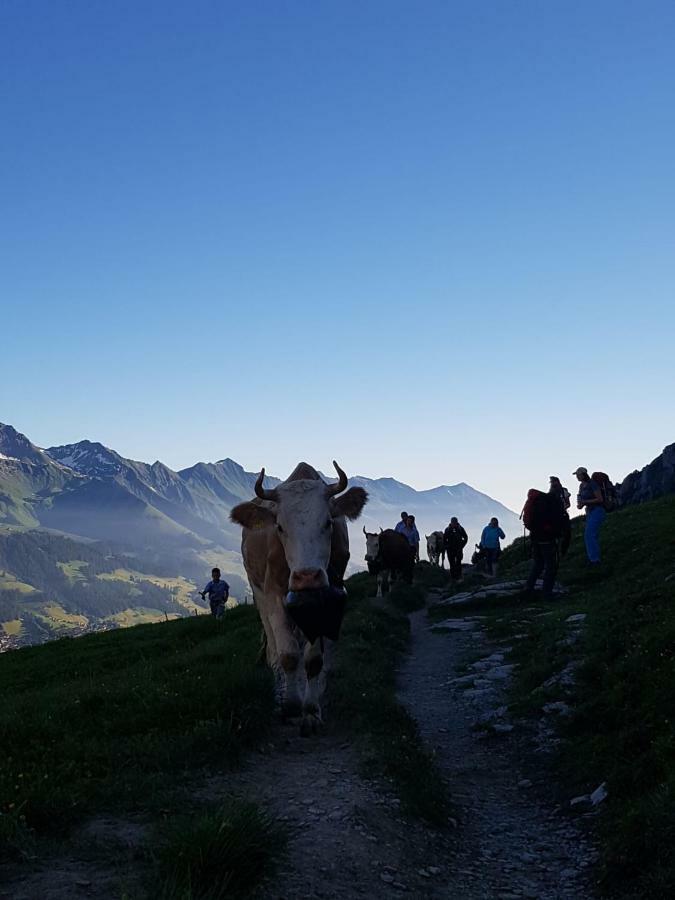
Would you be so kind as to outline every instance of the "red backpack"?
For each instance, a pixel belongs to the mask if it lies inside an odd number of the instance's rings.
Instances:
[[[521,516],[525,527],[540,541],[555,540],[562,536],[564,528],[564,510],[561,499],[555,495],[530,488]]]
[[[593,472],[591,475],[591,480],[597,483],[602,495],[603,501],[603,505],[606,511],[610,511],[616,509],[619,504],[618,494],[614,485],[607,474],[603,472]]]

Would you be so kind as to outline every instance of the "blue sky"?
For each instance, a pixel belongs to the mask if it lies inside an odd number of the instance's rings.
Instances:
[[[621,477],[675,440],[673,347],[675,263],[675,4],[668,2],[250,2],[41,2],[5,0],[0,10],[0,298],[4,326],[0,363],[0,420],[13,424],[41,445],[96,438],[132,458],[159,459],[176,468],[225,456],[284,476],[301,457],[326,470],[335,456],[350,473],[394,476],[419,488],[465,480],[517,508],[527,488],[582,464]]]

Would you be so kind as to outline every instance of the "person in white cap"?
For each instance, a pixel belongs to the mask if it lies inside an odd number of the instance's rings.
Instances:
[[[600,529],[606,517],[603,495],[599,485],[589,477],[588,470],[584,467],[578,467],[573,473],[580,483],[577,498],[577,509],[585,509],[586,519],[584,536],[587,555],[590,563],[596,565],[600,563],[600,546],[599,539]]]

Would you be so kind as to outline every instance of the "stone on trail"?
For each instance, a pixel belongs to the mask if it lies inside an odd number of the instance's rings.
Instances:
[[[493,709],[489,710],[479,715],[477,722],[480,724],[487,724],[495,720],[503,718],[507,712],[507,707],[503,705]]]
[[[566,623],[571,624],[580,624],[584,622],[587,618],[587,614],[583,613],[575,614],[567,616]]]
[[[434,625],[431,629],[433,632],[454,631],[470,631],[476,629],[476,622],[465,619],[456,619],[450,618]]]
[[[489,656],[479,660],[470,665],[470,668],[477,672],[484,672],[489,669],[491,669],[495,666],[502,663],[505,657],[503,653],[496,652]]]
[[[565,701],[556,701],[544,704],[543,708],[543,712],[548,715],[555,714],[562,716],[568,716],[572,715],[573,711]]]
[[[590,796],[590,801],[594,807],[603,802],[608,796],[608,792],[606,786],[606,782],[603,782]]]
[[[514,664],[510,664],[506,665],[499,665],[489,670],[485,674],[486,678],[493,681],[500,681],[508,679],[515,668]]]

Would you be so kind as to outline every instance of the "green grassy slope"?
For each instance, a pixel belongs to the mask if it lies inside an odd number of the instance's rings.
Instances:
[[[583,545],[583,522],[575,522],[573,545],[560,570],[560,580],[571,589],[568,597],[542,608],[550,615],[530,613],[526,639],[518,641],[515,656],[520,665],[513,701],[522,709],[540,709],[548,694],[541,684],[571,661],[580,663],[573,700],[575,712],[564,732],[566,739],[560,761],[571,784],[580,792],[607,782],[609,796],[602,808],[600,823],[604,846],[604,884],[608,890],[638,898],[675,897],[675,620],[675,496],[628,508],[609,515],[602,531],[603,564],[597,572],[587,565]],[[509,577],[527,571],[522,540],[503,554],[500,574]],[[523,619],[529,615],[521,609],[501,610],[492,628],[505,634],[524,631]],[[579,642],[570,645],[565,639],[570,630],[564,619],[572,613],[586,613],[587,617]]]
[[[149,895],[176,898],[213,896],[195,891],[197,881],[207,886],[216,876],[201,847],[212,847],[225,896],[242,896],[276,854],[269,847],[284,847],[277,827],[260,811],[236,806],[226,809],[196,809],[190,788],[207,772],[233,767],[273,726],[275,703],[272,672],[258,664],[261,625],[253,607],[238,607],[219,620],[202,616],[61,640],[0,655],[0,860],[38,858],[52,840],[67,839],[74,826],[94,815],[116,815],[158,824],[169,811],[168,833],[158,835],[156,882]],[[395,670],[407,645],[409,625],[403,612],[375,607],[367,598],[374,592],[374,579],[360,574],[349,581],[350,601],[328,694],[329,728],[358,742],[368,773],[388,779],[408,812],[440,825],[446,817],[445,791],[413,720],[396,700]],[[64,567],[63,575],[76,583],[86,568],[83,561]],[[399,606],[418,605],[420,591],[412,591],[410,602],[399,596]],[[232,843],[233,822],[241,824],[243,836]],[[172,822],[175,809],[181,809],[186,818]]]
[[[19,851],[28,837],[62,830],[96,809],[147,810],[180,786],[182,772],[189,772],[208,762],[215,767],[232,765],[243,750],[268,730],[275,702],[270,671],[255,664],[259,646],[259,624],[253,608],[238,608],[221,622],[205,616],[58,641],[5,654],[0,659],[0,838]]]

